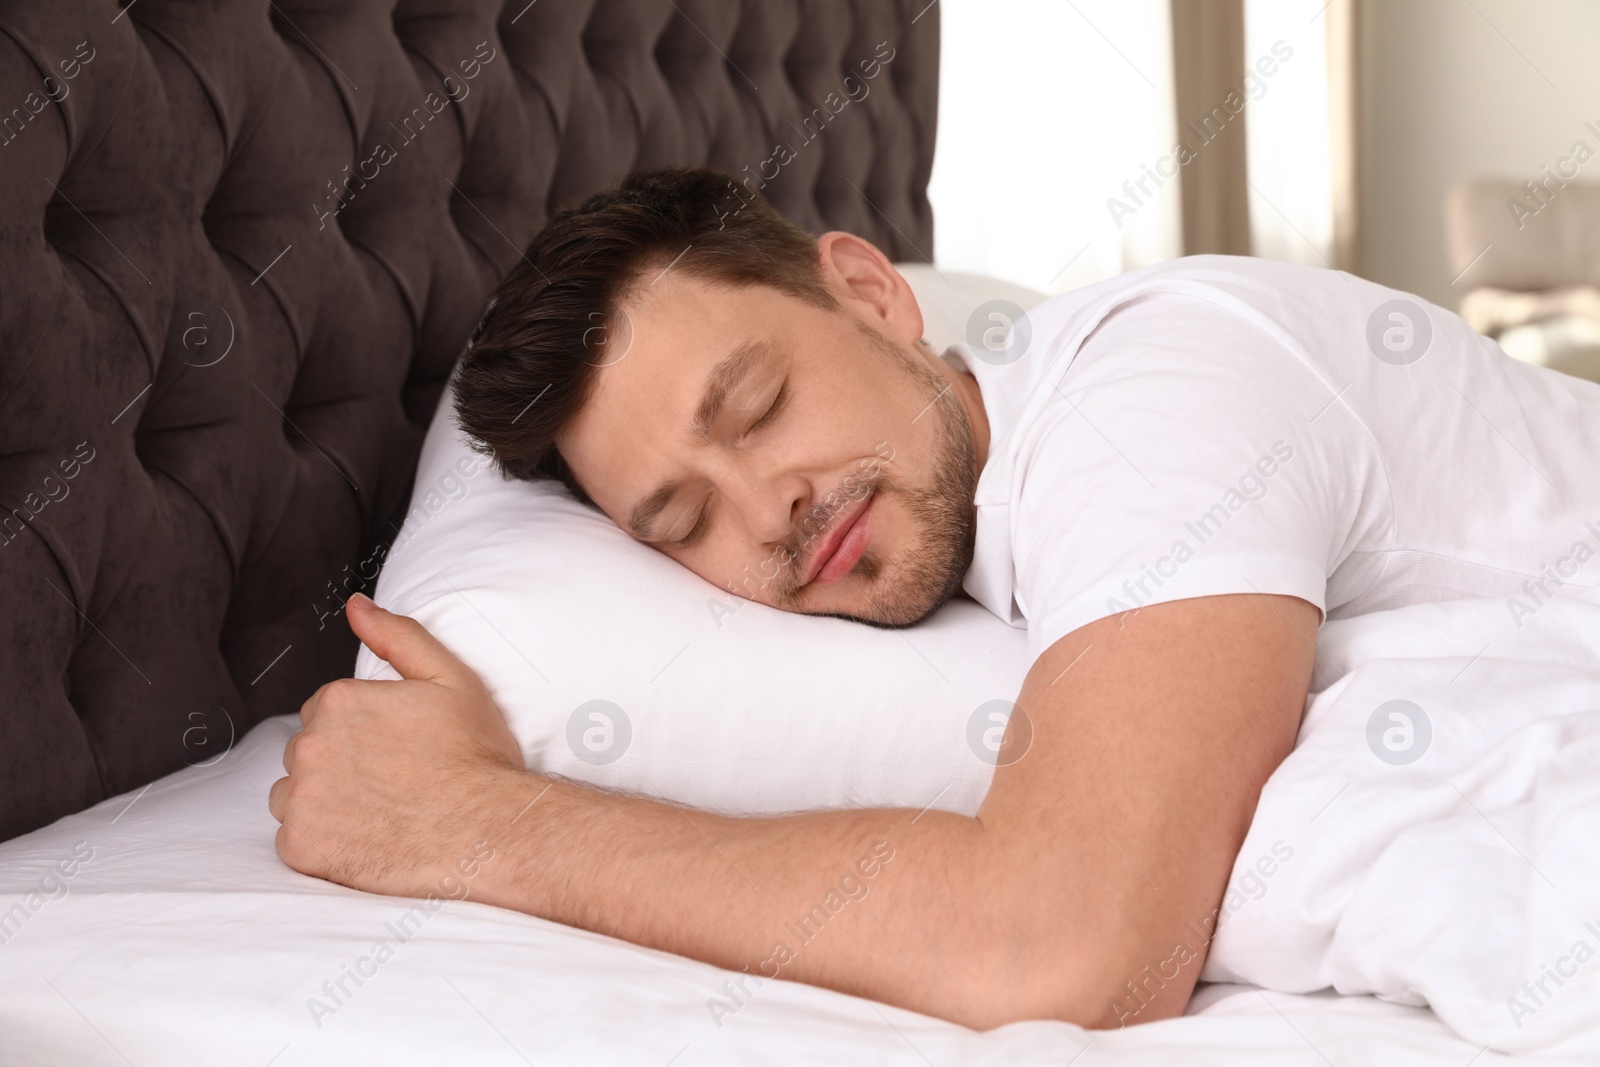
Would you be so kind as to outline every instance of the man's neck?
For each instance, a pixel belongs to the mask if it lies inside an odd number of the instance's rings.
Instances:
[[[916,345],[930,360],[939,374],[947,380],[959,399],[973,434],[973,444],[977,470],[980,475],[987,461],[990,439],[990,427],[980,388],[976,378],[969,372],[959,369],[936,353],[926,340],[920,340]]]

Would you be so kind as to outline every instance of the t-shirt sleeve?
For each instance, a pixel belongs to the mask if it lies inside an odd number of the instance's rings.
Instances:
[[[1360,442],[1329,441],[1317,420],[1332,398],[1329,386],[1272,335],[1230,311],[1190,295],[1162,294],[1113,313],[1093,331],[1018,447],[1011,518],[1018,604],[1026,618],[1033,659],[1061,637],[1100,618],[1145,606],[1201,596],[1262,592],[1300,597],[1323,611],[1340,523],[1340,448],[1360,447]]]

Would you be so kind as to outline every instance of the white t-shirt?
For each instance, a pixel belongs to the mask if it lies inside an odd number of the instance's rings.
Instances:
[[[990,424],[990,450],[977,487],[976,555],[963,583],[967,593],[1009,624],[1026,627],[1033,658],[1073,629],[1123,610],[1190,597],[1251,592],[1296,595],[1336,618],[1422,602],[1482,596],[1505,597],[1510,628],[1559,594],[1600,601],[1600,386],[1512,359],[1446,309],[1341,272],[1241,257],[1201,256],[1169,261],[1050,299],[1031,310],[998,351],[955,345],[944,358],[976,376]]]

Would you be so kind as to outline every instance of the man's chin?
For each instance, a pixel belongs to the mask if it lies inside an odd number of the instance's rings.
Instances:
[[[937,595],[917,597],[908,593],[905,587],[916,582],[896,581],[898,568],[887,567],[869,549],[854,569],[836,584],[852,593],[859,603],[844,607],[816,608],[798,606],[788,609],[822,617],[840,618],[887,630],[896,630],[912,628],[927,620],[961,591],[959,576],[954,581],[946,580]]]
[[[938,604],[922,614],[904,619],[884,619],[845,613],[818,613],[826,617],[834,617],[862,623],[883,630],[901,630],[913,628],[937,613],[944,604]]]
[[[824,617],[842,618],[886,630],[901,630],[915,627],[934,615],[953,597],[947,596],[942,600],[923,606],[897,606],[887,610],[880,607],[875,607],[859,613],[855,611],[820,611],[809,613]]]

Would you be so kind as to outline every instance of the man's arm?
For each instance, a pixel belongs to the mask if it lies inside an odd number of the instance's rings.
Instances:
[[[308,701],[269,802],[281,822],[278,851],[292,868],[364,889],[401,895],[426,895],[483,841],[495,851],[471,878],[473,898],[739,970],[818,984],[986,1029],[1019,1019],[1056,1018],[1098,1028],[1181,1015],[1200,971],[1225,885],[1266,778],[1293,747],[1310,679],[1319,611],[1299,598],[1253,594],[1199,598],[1148,607],[1088,624],[1054,644],[1031,669],[1017,702],[1032,726],[1033,741],[1023,757],[998,769],[976,818],[932,810],[853,810],[753,819],[728,818],[554,780],[522,770],[515,743],[477,678],[414,622],[352,598],[351,621],[359,636],[410,681],[330,683]]]

